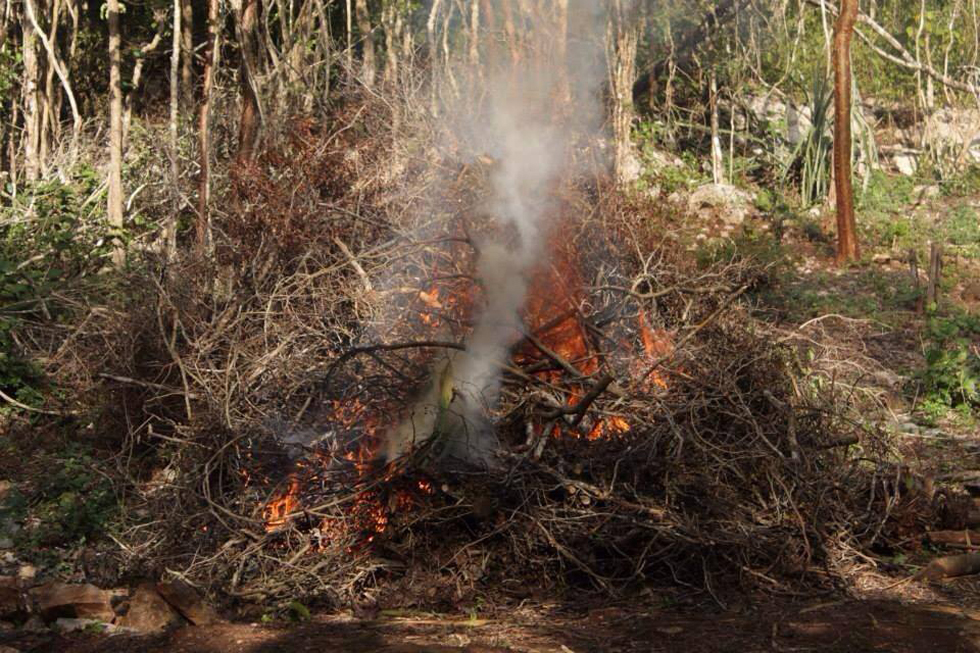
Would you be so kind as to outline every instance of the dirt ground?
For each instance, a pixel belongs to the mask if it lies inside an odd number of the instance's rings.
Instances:
[[[418,615],[360,620],[347,615],[319,616],[304,624],[263,625],[246,623],[228,623],[205,627],[187,627],[159,637],[102,636],[89,634],[0,636],[0,642],[24,653],[117,653],[143,651],[150,653],[270,653],[274,652],[413,653],[464,651],[469,653],[524,652],[561,653],[652,651],[656,652],[701,653],[782,651],[841,653],[881,652],[908,653],[939,651],[946,653],[980,652],[980,611],[950,602],[913,602],[897,597],[890,599],[807,601],[745,605],[724,610],[650,609],[622,606],[558,613],[546,606],[523,608],[499,619],[463,619],[434,615]]]

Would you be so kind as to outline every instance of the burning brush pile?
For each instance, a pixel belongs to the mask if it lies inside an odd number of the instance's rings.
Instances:
[[[517,278],[525,280],[514,315],[489,309],[509,285],[496,274],[516,268],[484,267],[495,240],[516,237],[478,211],[443,216],[444,232],[378,244],[374,278],[339,246],[334,263],[300,269],[244,306],[233,306],[201,323],[181,358],[198,398],[215,393],[163,436],[173,482],[161,482],[143,495],[157,526],[132,529],[146,559],[165,554],[189,578],[244,601],[314,597],[338,605],[369,597],[386,605],[459,605],[479,594],[522,596],[531,589],[575,588],[615,592],[662,582],[714,587],[735,582],[773,588],[801,582],[824,584],[849,565],[858,548],[876,540],[886,516],[871,487],[875,440],[847,417],[848,406],[814,394],[799,376],[793,353],[747,312],[743,299],[766,278],[766,270],[745,259],[700,266],[680,253],[671,239],[639,226],[650,208],[595,187],[563,186],[541,223],[543,250]],[[477,162],[460,174],[490,177],[492,167]],[[239,398],[224,382],[229,369],[247,394]],[[846,445],[861,440],[863,460],[851,456]],[[193,316],[183,315],[182,328],[194,331]]]
[[[295,128],[276,159],[265,158],[239,184],[236,219],[224,229],[247,254],[226,257],[239,272],[227,292],[197,283],[208,275],[178,274],[163,282],[144,325],[141,369],[122,368],[115,378],[151,373],[131,435],[135,452],[151,441],[160,466],[134,500],[133,515],[145,517],[120,536],[137,565],[168,568],[201,585],[247,601],[315,596],[338,605],[369,597],[388,605],[459,604],[479,594],[525,595],[530,589],[578,588],[614,593],[658,582],[712,588],[734,582],[778,589],[793,583],[828,583],[857,558],[859,549],[880,540],[893,499],[873,481],[882,452],[874,433],[864,433],[842,393],[820,393],[804,379],[794,353],[748,311],[746,298],[768,279],[768,270],[744,258],[697,264],[669,232],[672,218],[657,200],[632,198],[602,181],[600,74],[556,75],[548,61],[529,60],[475,77],[484,90],[476,106],[444,111],[429,155],[405,159],[392,183],[389,145],[363,135],[384,133],[385,119],[371,109],[338,116],[330,134]],[[577,111],[555,112],[574,98]],[[282,212],[272,200],[289,198]]]

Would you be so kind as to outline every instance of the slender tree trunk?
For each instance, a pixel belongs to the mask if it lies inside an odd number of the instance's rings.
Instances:
[[[711,153],[713,180],[714,184],[722,184],[724,180],[723,155],[720,134],[720,127],[718,103],[718,96],[717,75],[713,68],[709,74],[710,82],[709,101],[710,105]]]
[[[196,229],[196,243],[198,251],[202,255],[208,253],[211,247],[211,234],[209,209],[210,199],[210,112],[215,58],[217,54],[217,46],[219,0],[208,0],[208,33],[204,61],[202,98],[199,113],[199,139],[200,167],[198,209]]]
[[[401,35],[401,7],[392,0],[387,0],[382,6],[382,12],[381,17],[385,40],[385,60],[384,81],[386,85],[391,85],[396,83],[398,79],[399,56],[398,45]]]
[[[376,64],[375,41],[369,12],[366,0],[355,0],[355,12],[358,30],[362,45],[362,81],[369,89],[374,86],[377,65]]]
[[[177,216],[181,207],[179,185],[180,176],[178,128],[180,100],[180,61],[182,29],[181,24],[181,0],[173,0],[172,33],[170,71],[170,103],[169,132],[171,165],[173,206],[163,231],[164,255],[168,260],[176,254],[176,236]]]
[[[635,79],[639,33],[630,14],[633,13],[623,4],[628,4],[628,0],[612,0],[607,26],[607,57],[609,66],[614,146],[614,173],[617,183],[628,181],[630,160],[632,153],[631,131],[634,115],[632,90]]]
[[[469,44],[468,55],[470,65],[477,69],[480,60],[479,49],[480,17],[480,4],[479,0],[471,0],[469,24]]]
[[[23,79],[22,88],[24,127],[24,171],[25,179],[29,182],[38,180],[40,169],[39,153],[40,145],[40,117],[38,97],[38,87],[39,65],[37,54],[37,35],[25,10],[22,22],[22,45]]]
[[[836,198],[838,238],[837,260],[840,265],[859,258],[859,248],[856,231],[853,197],[851,159],[852,151],[851,118],[851,91],[852,85],[850,55],[850,45],[858,13],[858,0],[842,0],[840,13],[836,25],[834,39],[835,107],[833,156]]]
[[[427,49],[428,61],[430,72],[431,109],[434,115],[438,113],[438,91],[437,87],[438,75],[438,44],[436,36],[436,30],[438,14],[442,0],[433,0],[426,23]]]
[[[353,68],[353,15],[352,0],[346,0],[345,5],[346,10],[345,14],[346,22],[346,73],[349,79],[353,79],[354,75]]]
[[[182,52],[181,85],[183,92],[183,102],[185,111],[191,112],[194,107],[194,71],[193,18],[193,7],[192,0],[174,0],[180,2],[181,8],[181,46]]]
[[[109,35],[110,90],[110,163],[108,189],[108,220],[110,227],[120,231],[123,226],[123,193],[121,172],[122,164],[123,123],[123,98],[121,84],[121,43],[119,13],[120,7],[118,0],[107,0]],[[125,263],[125,251],[120,240],[116,245],[113,256],[113,261],[120,266]]]
[[[257,52],[258,0],[244,0],[244,2],[235,2],[238,26],[241,57],[239,76],[243,103],[239,126],[239,139],[237,157],[238,163],[244,163],[252,160],[259,135],[261,120],[256,74],[258,65]]]

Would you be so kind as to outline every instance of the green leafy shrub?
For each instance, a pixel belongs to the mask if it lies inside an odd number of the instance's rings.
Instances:
[[[950,214],[946,226],[948,241],[955,245],[964,246],[973,246],[980,245],[980,217],[975,209],[969,206],[962,205],[955,208]]]
[[[946,195],[950,197],[962,197],[975,194],[980,193],[980,165],[972,164],[961,170],[949,177],[941,181],[940,186],[941,191]]]
[[[903,175],[891,175],[879,170],[871,171],[868,185],[857,193],[856,202],[856,208],[863,213],[885,214],[904,210],[911,203],[914,189],[914,179]]]
[[[111,246],[110,232],[104,220],[104,210],[100,200],[100,178],[93,168],[83,166],[66,182],[53,177],[22,188],[15,197],[6,196],[9,204],[0,208],[0,389],[32,406],[38,398],[36,388],[41,376],[36,366],[20,357],[16,350],[13,333],[23,322],[31,320],[58,320],[60,302],[51,301],[56,290],[63,292],[71,282],[97,273],[107,262]]]
[[[40,555],[43,548],[68,545],[90,540],[103,532],[117,512],[118,505],[111,482],[106,476],[99,474],[91,451],[73,442],[54,463],[50,473],[42,478],[35,492],[29,497],[15,495],[7,500],[7,512],[9,517],[27,524],[17,535],[15,543],[25,556]]]
[[[919,375],[924,395],[923,409],[929,416],[934,417],[951,408],[963,408],[971,411],[980,406],[980,358],[973,343],[974,339],[980,335],[980,318],[965,313],[946,317],[931,317],[928,326],[928,345],[926,351],[926,365]]]

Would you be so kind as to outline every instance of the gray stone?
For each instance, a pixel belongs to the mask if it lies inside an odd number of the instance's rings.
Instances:
[[[692,212],[699,212],[705,209],[711,209],[728,227],[736,227],[740,225],[754,212],[753,195],[746,191],[727,184],[718,184],[710,183],[698,187],[688,198],[688,209]]]
[[[922,201],[928,199],[933,199],[938,198],[941,194],[941,189],[936,185],[920,185],[913,188],[913,196],[916,201]]]
[[[893,165],[900,174],[907,176],[912,176],[916,174],[918,167],[918,159],[916,155],[909,153],[898,153],[892,156]]]

